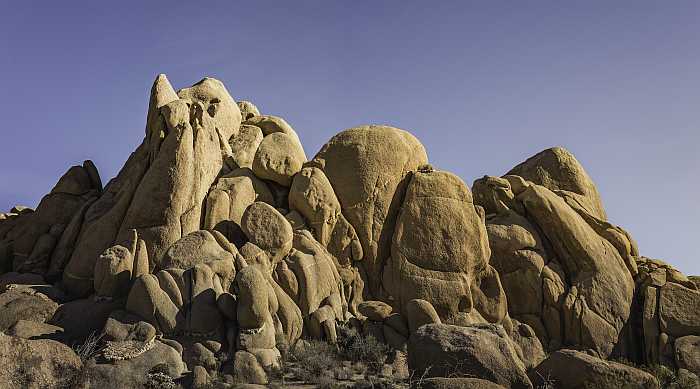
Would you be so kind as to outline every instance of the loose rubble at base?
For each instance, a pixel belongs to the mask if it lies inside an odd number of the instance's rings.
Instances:
[[[657,388],[670,384],[654,371],[674,376],[671,387],[700,387],[700,278],[686,276],[665,262],[640,255],[635,241],[624,229],[609,222],[596,186],[573,155],[563,148],[546,149],[500,176],[483,176],[469,188],[458,176],[430,165],[427,151],[409,131],[373,124],[344,130],[333,137],[309,160],[294,128],[281,117],[262,114],[252,102],[234,100],[221,82],[211,77],[176,92],[164,75],[158,75],[151,90],[145,136],[116,177],[105,184],[91,160],[69,168],[35,209],[18,206],[0,215],[0,388],[99,388],[316,387],[509,388]],[[338,359],[320,378],[293,373],[309,366],[297,355],[353,348],[355,352],[386,350],[378,366],[358,372],[357,361]]]

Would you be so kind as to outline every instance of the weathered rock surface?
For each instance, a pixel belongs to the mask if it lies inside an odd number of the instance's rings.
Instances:
[[[562,147],[554,147],[540,152],[512,169],[505,174],[519,176],[536,184],[541,185],[553,191],[562,190],[580,202],[583,207],[599,218],[605,220],[606,214],[598,190],[591,179],[581,165],[571,153]]]
[[[261,129],[265,137],[275,133],[280,133],[289,135],[297,141],[297,143],[301,144],[296,133],[286,120],[280,117],[272,115],[254,115],[253,117],[246,119],[243,124],[256,126]]]
[[[363,256],[362,246],[354,228],[347,220],[342,212],[340,203],[337,198],[330,182],[322,170],[314,167],[304,167],[294,178],[289,193],[289,208],[299,212],[304,218],[317,240],[327,248],[330,253],[334,255],[343,266],[350,266],[353,262],[362,260]]]
[[[98,301],[92,298],[85,298],[71,301],[60,305],[53,315],[47,322],[50,324],[63,328],[64,332],[62,338],[69,344],[82,344],[89,336],[98,336],[112,312],[122,307],[123,303],[115,301],[102,300]]]
[[[646,388],[652,389],[659,388],[659,383],[653,376],[648,373],[620,363],[603,360],[578,351],[570,350],[560,350],[553,353],[537,367],[531,375],[533,382],[537,385],[543,384],[543,378],[551,381],[556,388],[594,388],[612,389],[625,387]]]
[[[427,300],[415,299],[409,301],[406,305],[406,314],[410,332],[412,333],[419,329],[422,326],[426,324],[442,324],[441,320],[434,308]]]
[[[81,361],[71,348],[61,343],[51,340],[28,340],[17,337],[0,334],[0,387],[7,388],[29,388],[33,389],[46,388],[58,388],[71,387],[82,366]]]
[[[213,78],[206,77],[189,88],[183,88],[177,92],[178,98],[201,104],[202,108],[207,114],[211,121],[212,126],[218,134],[223,140],[227,141],[238,133],[242,118],[240,108],[230,95],[222,82]]]
[[[660,326],[661,331],[675,337],[694,334],[700,334],[700,292],[669,281],[661,290],[658,303]]]
[[[234,371],[236,376],[243,382],[254,384],[264,385],[268,383],[268,378],[266,373],[253,354],[246,351],[239,351],[235,353],[234,362]]]
[[[642,257],[636,258],[639,271],[635,279],[637,288],[636,293],[640,312],[636,316],[638,329],[637,333],[643,336],[644,344],[639,347],[643,349],[643,360],[650,364],[657,364],[674,365],[677,356],[673,345],[675,340],[688,336],[700,336],[697,326],[698,320],[697,313],[700,302],[700,293],[695,283],[671,266],[663,261]]]
[[[412,299],[424,299],[432,304],[443,321],[469,324],[474,306],[471,290],[478,276],[486,270],[490,253],[487,236],[483,223],[475,210],[469,188],[456,176],[450,173],[431,171],[417,171],[410,176],[402,207],[397,219],[393,240],[391,257],[384,270],[384,287],[394,298],[402,313],[406,313],[405,306]]]
[[[700,376],[700,336],[689,335],[676,339],[674,344],[676,365],[680,368],[688,370]]]
[[[132,275],[134,261],[133,254],[125,247],[118,245],[109,248],[103,252],[95,263],[94,284],[95,293],[99,296],[116,297],[122,296],[127,294]]]
[[[486,176],[474,182],[475,200],[485,209],[486,227],[493,252],[492,264],[499,273],[509,302],[508,306],[511,316],[532,327],[547,348],[556,349],[563,345],[592,349],[603,357],[609,356],[618,345],[628,341],[622,331],[630,316],[635,285],[631,275],[636,269],[634,244],[623,232],[614,228],[608,223],[593,216],[578,203],[571,203],[567,194],[558,189],[558,184],[547,181],[549,176],[533,165],[532,170],[544,174],[543,182],[556,189],[556,193],[545,187],[525,180],[520,176],[507,175],[502,178]],[[562,157],[569,165],[566,169],[576,172],[577,181],[590,182],[585,173],[575,160]],[[558,155],[569,155],[562,149],[554,149],[545,159]],[[571,174],[560,173],[567,177]]]
[[[531,186],[518,195],[526,209],[550,241],[571,284],[563,306],[565,344],[585,344],[605,356],[610,354],[618,340],[618,335],[629,316],[634,284],[631,275],[617,251],[608,241],[598,236],[588,224],[559,197],[542,186]]]
[[[247,120],[251,118],[256,116],[260,116],[260,113],[257,107],[252,102],[243,100],[236,102],[241,112],[242,120]]]
[[[167,344],[156,340],[154,346],[147,351],[134,358],[111,361],[107,363],[91,363],[85,366],[85,371],[78,382],[85,387],[101,387],[105,385],[124,388],[143,387],[146,382],[147,374],[155,368],[173,378],[178,378],[186,371],[186,367],[178,350]]]
[[[235,276],[234,264],[229,258],[206,263],[201,263],[187,269],[172,268],[160,271],[155,274],[146,274],[135,281],[126,302],[126,310],[139,316],[166,334],[173,335],[181,333],[211,334],[220,330],[223,323],[222,315],[218,308],[217,299],[229,286]]]
[[[14,217],[6,220],[0,227],[0,267],[8,271],[32,272],[45,275],[51,271],[62,271],[65,261],[61,252],[53,253],[58,246],[62,250],[74,240],[73,229],[66,229],[86,204],[92,202],[102,192],[102,184],[97,170],[91,161],[86,161],[80,166],[73,166],[61,177],[49,194],[43,197],[36,210],[14,207]]]
[[[163,269],[173,268],[184,269],[188,269],[200,263],[209,263],[221,260],[224,261],[233,261],[233,255],[224,249],[210,232],[205,230],[199,230],[191,233],[183,237],[168,248],[164,254],[159,266]]]
[[[514,319],[512,319],[513,330],[509,334],[510,337],[517,346],[516,351],[521,359],[528,370],[536,366],[546,358],[546,354],[540,341],[531,327],[524,323],[521,323]]]
[[[303,164],[306,160],[306,156],[300,144],[293,136],[279,132],[275,132],[263,138],[257,150],[252,163],[252,170],[260,178],[273,181],[283,186],[289,187],[295,174],[300,171]]]
[[[424,148],[416,138],[406,131],[388,126],[364,126],[346,130],[336,135],[329,140],[312,160],[312,165],[322,170],[331,184],[340,202],[343,214],[354,228],[362,245],[363,255],[362,267],[367,281],[366,285],[372,296],[381,296],[381,272],[384,264],[389,256],[395,221],[406,185],[405,178],[408,173],[429,162]]]
[[[59,305],[42,293],[37,292],[33,289],[26,287],[11,288],[0,295],[0,331],[4,331],[11,327],[20,320],[28,320],[43,323],[50,319],[58,309]]]
[[[295,301],[299,308],[312,337],[321,338],[331,334],[327,332],[335,332],[335,320],[344,320],[347,307],[343,293],[342,280],[332,258],[325,248],[313,238],[309,232],[301,230],[294,233],[293,249],[285,262],[291,272],[289,276],[296,281],[297,288],[296,292],[291,288],[287,292]]]
[[[255,202],[248,207],[245,211],[242,218],[241,223],[243,231],[251,242],[265,251],[271,259],[271,266],[280,262],[289,252],[292,247],[293,231],[291,225],[284,216],[271,205],[261,202]]]
[[[392,307],[387,304],[380,301],[366,301],[358,305],[359,312],[371,320],[381,322],[388,318],[392,311]]]
[[[227,145],[230,138],[238,132],[241,116],[239,109],[222,83],[207,77],[190,88],[182,89],[177,96],[164,76],[158,76],[153,87],[145,140],[127,161],[117,177],[108,184],[103,195],[87,210],[84,225],[74,251],[63,275],[64,284],[74,294],[86,295],[91,290],[94,262],[102,251],[115,243],[127,239],[134,228],[139,237],[145,241],[149,258],[157,265],[164,251],[177,240],[189,233],[200,229],[203,199],[223,166],[222,144]]]
[[[35,339],[39,338],[43,339],[62,340],[63,328],[49,324],[27,320],[19,320],[5,332],[8,335],[14,336],[25,339]]]
[[[232,153],[232,157],[237,166],[241,168],[252,168],[253,161],[258,148],[263,139],[263,134],[260,128],[252,125],[242,125],[238,134],[230,140],[229,146],[230,145]]]
[[[409,367],[417,371],[420,377],[426,370],[429,377],[443,377],[453,375],[462,375],[480,377],[508,388],[532,388],[532,384],[526,374],[524,365],[518,357],[512,342],[508,337],[503,328],[496,325],[487,325],[464,327],[442,324],[430,324],[421,327],[410,337],[408,347],[408,357]]]
[[[267,184],[259,178],[255,176],[250,168],[239,168],[231,171],[219,178],[207,196],[204,218],[204,228],[221,232],[230,242],[242,245],[246,239],[241,227],[242,218],[245,211],[250,205],[257,201],[264,202],[271,205],[275,204],[273,195]]]

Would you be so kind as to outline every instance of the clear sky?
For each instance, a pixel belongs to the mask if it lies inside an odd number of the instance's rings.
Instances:
[[[691,275],[700,272],[700,1],[549,1],[545,2],[465,1],[185,1],[0,1],[0,211],[18,203],[34,206],[70,165],[92,158],[105,181],[113,176],[143,137],[149,89],[156,74],[166,73],[176,89],[187,86],[208,75],[223,80],[235,99],[252,99],[264,113],[283,115],[299,134],[310,157],[337,131],[361,124],[389,124],[412,131],[424,144],[434,166],[457,173],[468,183],[485,174],[500,175],[529,156],[545,148],[560,144],[575,153],[597,184],[611,221],[628,229],[638,241],[643,255],[665,259]]]

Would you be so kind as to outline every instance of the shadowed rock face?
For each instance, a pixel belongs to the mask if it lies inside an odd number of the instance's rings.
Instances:
[[[464,327],[441,324],[430,324],[422,327],[411,337],[409,344],[409,365],[421,375],[426,373],[428,377],[455,376],[479,376],[506,387],[513,388],[533,388],[532,384],[526,374],[525,369],[515,350],[515,346],[501,326],[491,325],[468,326]]]
[[[0,361],[2,365],[0,369],[0,386],[8,388],[15,387],[19,384],[28,383],[27,387],[60,387],[70,382],[66,379],[79,371],[82,366],[81,360],[70,347],[53,340],[28,340],[6,335],[0,333]]]
[[[7,271],[30,272],[40,274],[60,274],[66,262],[67,251],[74,244],[79,224],[73,219],[79,219],[87,206],[98,198],[102,190],[102,184],[96,168],[91,161],[85,161],[82,166],[73,166],[61,177],[49,194],[43,197],[36,210],[26,209],[11,223],[5,228],[0,227],[0,238],[7,242],[3,251],[8,251],[5,266]]]
[[[592,387],[611,388],[628,386],[638,388],[659,388],[659,382],[651,374],[621,363],[606,361],[600,359],[575,350],[561,350],[553,353],[531,373],[535,385],[543,385],[543,378],[547,377],[561,387],[572,388],[583,388]]]
[[[7,375],[25,372],[19,362],[33,368],[22,387],[150,387],[191,381],[194,388],[207,387],[216,376],[229,382],[271,383],[284,360],[300,362],[287,372],[324,367],[305,376],[352,376],[349,364],[331,365],[340,358],[357,358],[378,371],[392,369],[393,377],[408,376],[408,367],[432,377],[426,387],[528,388],[544,384],[542,377],[555,377],[559,386],[577,387],[632,384],[655,389],[660,384],[648,373],[604,359],[617,358],[680,369],[678,378],[692,383],[700,349],[700,295],[697,277],[687,277],[665,262],[640,256],[635,240],[625,230],[608,221],[596,187],[579,162],[562,147],[541,151],[501,177],[483,176],[470,188],[456,175],[430,167],[425,147],[409,132],[394,127],[370,125],[348,129],[333,136],[309,162],[295,130],[284,118],[263,113],[250,101],[235,101],[220,81],[209,78],[176,92],[163,74],[152,85],[144,139],[105,188],[91,161],[70,168],[35,210],[18,206],[0,215],[0,326],[8,335],[0,335],[0,387]],[[61,356],[68,370],[83,369],[68,382],[56,382],[56,357]],[[76,345],[80,358],[69,348],[49,338]]]

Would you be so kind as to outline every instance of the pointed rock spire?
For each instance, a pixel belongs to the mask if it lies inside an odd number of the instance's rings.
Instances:
[[[150,96],[148,112],[147,116],[146,133],[149,133],[148,129],[151,128],[158,115],[158,110],[163,106],[179,98],[171,85],[165,74],[159,74],[156,78],[152,86]]]

